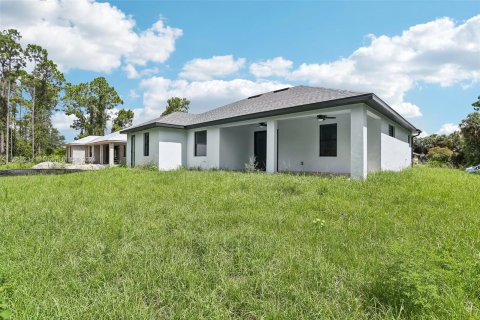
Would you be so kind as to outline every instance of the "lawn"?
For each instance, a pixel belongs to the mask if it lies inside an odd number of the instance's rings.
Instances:
[[[100,171],[49,176],[0,177],[0,300],[15,319],[309,319],[327,318],[348,319],[422,318],[464,319],[480,317],[480,176],[450,169],[416,168],[399,173],[381,173],[373,175],[366,181],[350,181],[344,177],[331,178],[307,176],[190,171],[162,172],[135,169],[115,168]]]

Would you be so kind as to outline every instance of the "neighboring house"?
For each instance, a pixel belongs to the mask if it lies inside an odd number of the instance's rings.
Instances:
[[[106,164],[110,165],[126,163],[126,151],[127,135],[117,132],[102,136],[88,136],[75,141],[66,145],[67,159],[67,163],[80,164]]]
[[[400,170],[411,165],[411,138],[421,132],[374,94],[303,86],[297,86],[257,95],[200,114],[174,113],[122,130],[128,136],[127,151],[127,166],[152,163],[162,170],[174,169],[182,166],[190,168],[217,168],[231,170],[243,170],[250,157],[255,156],[258,169],[270,172],[287,171],[347,174],[354,178],[365,178],[369,172],[384,170]]]

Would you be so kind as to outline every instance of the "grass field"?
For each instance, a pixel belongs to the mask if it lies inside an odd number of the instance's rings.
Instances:
[[[279,175],[191,171],[163,172],[118,168],[56,176],[0,177],[0,300],[15,319],[308,319],[328,318],[351,319],[417,318],[465,319],[480,318],[480,177],[449,169],[415,168],[399,173],[382,173],[371,176],[366,182],[310,176]]]

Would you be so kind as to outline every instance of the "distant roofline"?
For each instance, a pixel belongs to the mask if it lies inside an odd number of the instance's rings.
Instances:
[[[126,140],[120,139],[106,139],[102,140],[102,138],[104,138],[108,136],[115,136],[114,134],[116,133],[124,135],[120,132],[115,132],[113,133],[107,134],[103,136],[93,136],[94,135],[84,137],[80,139],[70,143],[66,143],[63,145],[68,146],[72,146],[70,145],[76,146],[97,145],[101,144],[114,143],[126,143]],[[82,139],[92,137],[92,139],[87,141],[88,142],[77,142]]]
[[[296,113],[301,112],[338,106],[355,104],[360,103],[365,103],[390,119],[415,132],[422,132],[403,117],[386,103],[373,93],[358,93],[358,95],[354,96],[306,104],[271,110],[251,113],[214,120],[184,125],[166,123],[162,123],[160,118],[158,121],[151,121],[119,131],[125,134],[144,130],[157,127],[161,127],[183,129],[190,129],[208,126],[217,125],[241,121],[252,120],[258,118]],[[267,93],[264,93],[253,97],[262,96]],[[251,96],[245,99],[251,99]],[[279,89],[282,91],[287,89]]]

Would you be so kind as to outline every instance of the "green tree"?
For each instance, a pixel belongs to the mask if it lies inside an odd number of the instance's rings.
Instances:
[[[480,164],[480,113],[478,112],[468,114],[466,119],[464,119],[460,125],[461,132],[463,136],[464,142],[464,151],[467,164]]]
[[[88,135],[91,130],[89,126],[88,116],[93,114],[93,108],[88,102],[89,92],[88,83],[82,83],[77,85],[67,84],[65,88],[65,94],[63,98],[64,106],[64,110],[67,115],[71,115],[75,116],[73,123],[70,127],[76,130],[79,130],[80,132],[77,138],[81,138]]]
[[[0,153],[5,153],[7,161],[8,161],[12,150],[11,145],[13,143],[12,136],[12,123],[15,118],[11,106],[11,92],[15,90],[18,73],[25,65],[23,50],[19,42],[21,38],[20,33],[14,29],[8,29],[0,32],[0,111]]]
[[[453,151],[446,147],[432,147],[428,152],[429,159],[432,160],[446,163],[451,161],[451,159],[453,155]]]
[[[116,132],[131,126],[133,121],[134,113],[132,110],[126,109],[122,109],[120,110],[119,110],[112,122],[112,126],[111,133]]]
[[[26,51],[28,56],[34,63],[34,68],[30,76],[30,80],[28,88],[31,99],[31,114],[32,128],[31,132],[32,148],[33,155],[48,153],[52,150],[52,145],[58,145],[58,141],[62,139],[58,135],[58,131],[53,128],[51,118],[54,112],[59,110],[57,107],[60,101],[60,94],[64,88],[65,80],[63,73],[59,71],[57,66],[48,56],[48,52],[40,46],[32,45],[28,45]]]
[[[480,97],[479,95],[477,99],[479,99],[476,102],[472,103],[472,105],[475,111],[480,111]]]
[[[104,135],[107,123],[107,122],[111,117],[109,111],[118,105],[123,104],[123,102],[114,88],[109,85],[107,81],[104,77],[98,77],[89,83],[90,91],[90,102],[94,108],[94,121],[90,123],[93,128],[93,135]]]
[[[430,159],[432,155],[429,151],[434,148],[447,148],[453,152],[449,160],[452,164],[456,166],[460,166],[464,164],[465,159],[464,152],[464,145],[463,136],[460,132],[456,131],[448,135],[441,135],[433,134],[426,137],[414,139],[414,152],[425,155]]]
[[[167,105],[165,110],[161,115],[161,116],[165,116],[172,113],[177,112],[184,112],[188,114],[190,101],[185,98],[175,97],[171,98],[167,100]]]
[[[65,80],[63,75],[58,69],[55,63],[48,58],[48,51],[39,46],[30,44],[24,49],[20,44],[21,35],[16,29],[0,30],[0,153],[6,153],[9,157],[19,155],[30,157],[40,153],[48,153],[52,145],[58,145],[63,138],[53,126],[51,120],[53,112],[57,110],[59,99]],[[32,68],[26,69],[26,60],[32,62]]]
[[[74,115],[76,118],[71,126],[73,128],[80,131],[78,138],[90,135],[104,135],[107,123],[111,117],[109,111],[123,102],[114,88],[110,86],[104,77],[98,77],[88,83],[82,83],[75,85],[69,84],[66,86],[64,100],[64,110],[67,115]]]

